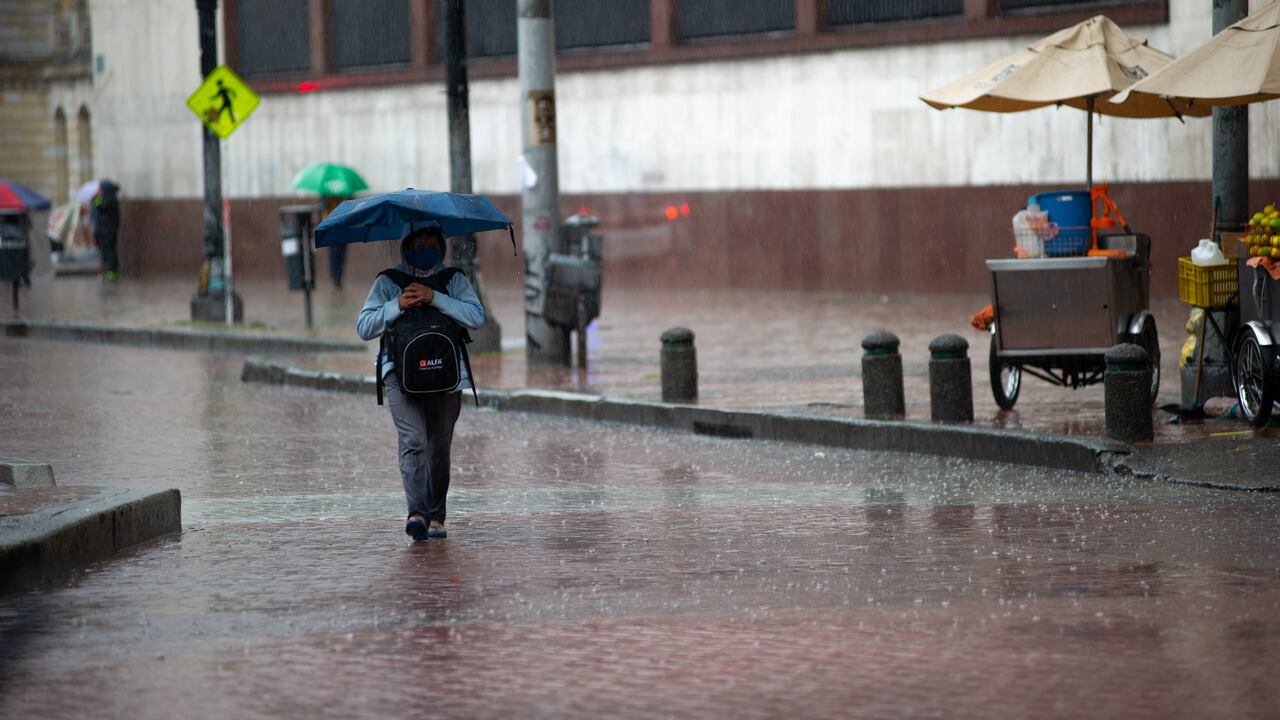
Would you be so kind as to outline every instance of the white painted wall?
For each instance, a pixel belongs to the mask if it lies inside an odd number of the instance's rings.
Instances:
[[[563,74],[557,81],[562,192],[591,192],[967,185],[1025,182],[1079,183],[1084,177],[1085,114],[1067,107],[1006,115],[930,109],[917,96],[1016,49],[1035,37],[1011,37],[746,60]],[[357,166],[374,190],[448,187],[446,106],[439,83],[264,97],[258,111],[223,145],[227,192],[235,197],[289,195],[291,175],[310,161],[331,160]],[[200,195],[200,127],[183,103],[200,81],[194,1],[93,0],[94,52],[105,56],[106,72],[97,76],[95,120],[99,174],[118,176],[131,197],[187,197]],[[1211,175],[1211,123],[1207,120],[1129,120],[1105,118],[1095,128],[1095,179],[1119,182],[1206,179]],[[472,82],[473,181],[478,192],[518,194],[516,158],[520,151],[518,83],[513,79]],[[1153,46],[1176,55],[1189,51],[1211,35],[1211,4],[1203,0],[1170,0],[1170,24],[1126,28],[1149,37]],[[1280,101],[1251,107],[1251,173],[1256,177],[1280,177]]]

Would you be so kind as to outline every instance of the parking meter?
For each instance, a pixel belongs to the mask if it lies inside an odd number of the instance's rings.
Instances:
[[[590,232],[599,225],[599,218],[586,215],[574,215],[564,220],[561,226],[562,238],[566,253],[550,253],[547,262],[547,293],[543,316],[548,322],[573,329],[577,335],[578,367],[586,367],[586,327],[600,312],[602,267],[602,237]]]
[[[312,328],[312,311],[310,294],[315,286],[315,279],[313,255],[313,233],[317,208],[315,205],[292,205],[279,208],[282,256],[284,260],[289,290],[303,290],[307,329]]]

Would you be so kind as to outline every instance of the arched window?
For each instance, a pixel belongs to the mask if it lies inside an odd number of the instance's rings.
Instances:
[[[94,179],[93,141],[90,114],[86,106],[82,106],[78,114],[77,131],[79,151],[79,185]]]
[[[66,115],[62,108],[57,108],[54,119],[54,130],[55,134],[54,151],[55,169],[56,175],[54,192],[57,203],[62,204],[68,201],[70,180],[68,142],[68,131]]]

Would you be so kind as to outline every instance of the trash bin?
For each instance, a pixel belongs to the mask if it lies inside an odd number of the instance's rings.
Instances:
[[[308,291],[315,288],[315,279],[312,249],[312,232],[316,207],[312,205],[293,205],[280,208],[280,226],[282,255],[284,260],[289,289]]]
[[[285,264],[288,286],[289,290],[300,290],[304,292],[305,325],[308,330],[313,327],[313,315],[311,299],[311,292],[315,287],[315,277],[313,257],[313,233],[318,205],[292,205],[279,208],[282,256]]]
[[[561,226],[564,253],[551,253],[547,260],[546,297],[544,307],[544,317],[548,322],[573,329],[576,336],[578,367],[587,368],[587,326],[600,314],[602,265],[602,237],[590,233],[599,223],[598,218],[579,214],[565,219]]]
[[[602,271],[602,237],[591,234],[591,230],[599,225],[599,219],[588,215],[574,215],[562,221],[561,230],[566,252],[549,254],[547,264],[547,296],[543,314],[549,323],[574,328],[583,328],[599,315]]]
[[[30,259],[27,236],[29,220],[26,211],[16,210],[0,210],[0,282],[12,282],[12,301],[15,312],[19,306],[19,287],[23,281],[29,282]]]

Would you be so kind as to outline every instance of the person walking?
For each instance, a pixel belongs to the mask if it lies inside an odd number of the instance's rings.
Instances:
[[[347,247],[345,244],[329,247],[329,270],[332,283],[334,288],[340,290],[342,286],[342,280],[344,272]],[[346,196],[325,196],[322,200],[322,210],[321,220],[325,219],[343,201],[350,198]]]
[[[110,282],[119,282],[119,265],[117,248],[120,219],[120,210],[118,196],[119,186],[106,178],[99,182],[99,189],[92,202],[91,211],[91,219],[95,241],[98,246],[106,279]]]
[[[405,532],[416,541],[446,537],[446,498],[450,481],[450,456],[454,427],[460,413],[462,390],[474,387],[463,354],[458,359],[458,384],[445,392],[413,393],[404,388],[390,351],[379,353],[377,371],[385,386],[387,402],[398,437],[399,467],[408,509]],[[432,307],[464,329],[476,330],[484,324],[484,309],[470,281],[461,271],[444,267],[445,241],[438,225],[433,224],[409,233],[401,242],[401,262],[392,269],[412,280],[402,286],[388,271],[377,276],[357,319],[357,334],[366,341],[382,337],[415,308]]]

